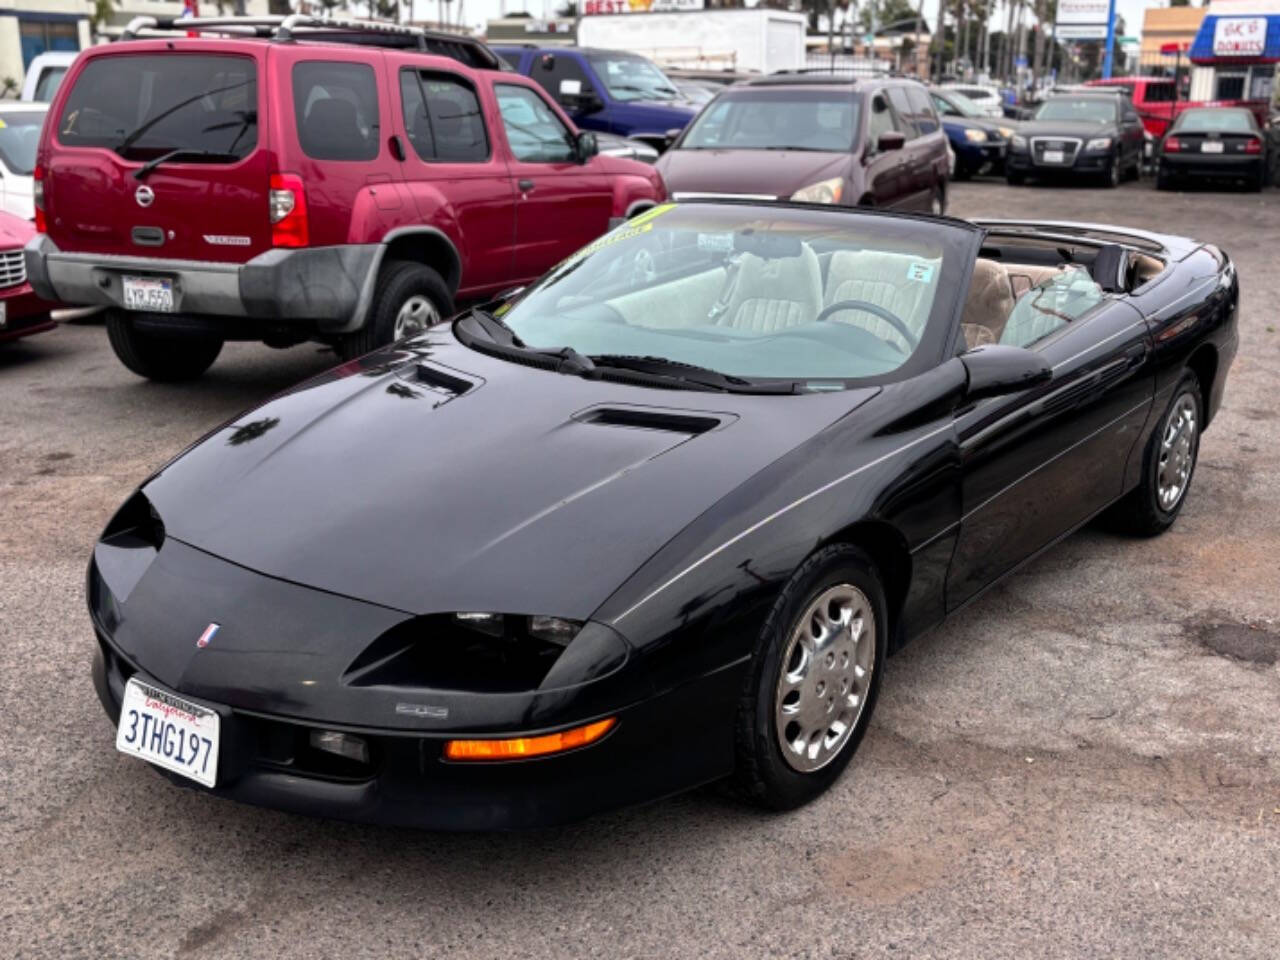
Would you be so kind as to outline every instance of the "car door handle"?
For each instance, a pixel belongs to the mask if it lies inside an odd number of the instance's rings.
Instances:
[[[522,179],[518,181],[518,188],[523,192],[531,192],[535,187],[535,182],[531,179]]]

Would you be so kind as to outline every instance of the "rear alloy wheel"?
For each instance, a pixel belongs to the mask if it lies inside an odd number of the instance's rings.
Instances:
[[[107,311],[105,320],[109,341],[116,355],[129,370],[142,377],[159,382],[180,382],[198,378],[211,366],[221,351],[224,342],[222,338],[176,332],[171,335],[140,331],[135,327],[133,315],[124,311],[112,309]]]
[[[736,736],[738,758],[733,784],[737,791],[763,806],[780,810],[798,807],[823,793],[848,765],[869,723],[878,691],[881,665],[886,657],[887,617],[884,590],[874,566],[864,552],[849,544],[837,544],[818,550],[795,572],[773,606],[757,641],[739,707]]]
[[[1114,525],[1127,532],[1142,536],[1152,536],[1164,532],[1174,523],[1184,504],[1197,461],[1204,405],[1197,377],[1188,370],[1174,389],[1172,400],[1144,450],[1142,477],[1138,486],[1115,505],[1109,513]]]
[[[423,264],[404,261],[393,261],[383,266],[376,286],[372,305],[363,327],[343,338],[338,347],[344,359],[351,359],[373,351],[402,339],[420,334],[453,312],[453,302],[448,287],[438,272]]]

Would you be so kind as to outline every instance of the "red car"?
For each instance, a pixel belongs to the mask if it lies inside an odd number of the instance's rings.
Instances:
[[[38,296],[27,281],[23,249],[36,232],[32,223],[11,214],[0,212],[0,343],[52,329],[56,326],[49,313],[56,305]]]
[[[126,367],[151,379],[182,380],[203,374],[228,339],[259,340],[276,347],[314,340],[330,343],[345,357],[356,356],[419,330],[452,312],[456,300],[478,300],[531,280],[620,221],[666,199],[662,179],[648,164],[598,155],[594,134],[580,133],[534,81],[504,71],[491,49],[469,38],[405,28],[294,17],[133,22],[121,42],[85,50],[57,94],[41,139],[36,170],[37,222],[45,235],[27,251],[35,289],[69,303],[106,305],[110,342]],[[131,39],[145,30],[162,36]]]
[[[1146,130],[1157,140],[1164,136],[1173,120],[1186,110],[1211,106],[1218,107],[1244,107],[1254,114],[1260,125],[1265,125],[1270,104],[1265,100],[1242,100],[1206,102],[1187,100],[1184,94],[1178,98],[1174,80],[1170,78],[1145,76],[1125,76],[1086,81],[1085,86],[1094,87],[1122,87],[1127,89]]]

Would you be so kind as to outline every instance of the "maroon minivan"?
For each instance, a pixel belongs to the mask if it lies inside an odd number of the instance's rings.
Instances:
[[[666,199],[661,178],[645,163],[597,155],[594,134],[580,132],[534,82],[504,71],[487,46],[455,35],[295,17],[134,22],[126,38],[143,29],[170,31],[170,37],[133,39],[84,51],[58,92],[43,133],[35,172],[38,236],[27,248],[27,270],[38,293],[67,303],[106,305],[111,345],[129,369],[151,379],[178,380],[198,376],[214,361],[226,339],[259,340],[276,347],[317,339],[352,357],[408,335],[452,312],[455,299],[478,299],[533,279],[619,221]]]
[[[918,82],[899,78],[853,78],[827,74],[780,73],[729,87],[704,107],[656,164],[675,200],[727,197],[886,207],[943,214],[946,205],[948,180],[947,139],[926,89]]]

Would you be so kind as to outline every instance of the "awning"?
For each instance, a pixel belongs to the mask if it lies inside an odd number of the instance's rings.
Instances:
[[[1280,62],[1280,14],[1259,14],[1255,15],[1209,15],[1204,18],[1189,53],[1189,58],[1193,63],[1209,65],[1239,65],[1264,64]]]

